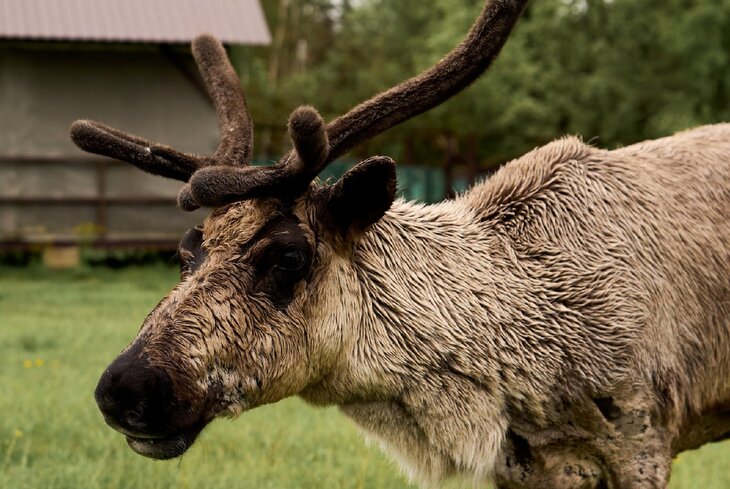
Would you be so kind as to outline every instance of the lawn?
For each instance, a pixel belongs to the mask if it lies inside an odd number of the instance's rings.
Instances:
[[[86,268],[69,272],[49,272],[39,268],[0,268],[0,488],[16,489],[217,488],[401,488],[409,486],[397,469],[373,447],[366,445],[350,422],[334,409],[315,409],[293,398],[245,414],[236,421],[216,421],[202,435],[194,447],[180,460],[157,462],[138,456],[127,447],[123,437],[105,426],[92,398],[95,384],[103,368],[132,338],[147,313],[177,280],[173,268],[155,266],[118,271]],[[684,454],[676,461],[671,488],[730,489],[730,444],[717,444]]]

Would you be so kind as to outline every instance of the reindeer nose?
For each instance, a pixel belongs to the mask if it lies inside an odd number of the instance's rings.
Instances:
[[[95,391],[95,399],[107,423],[115,429],[127,435],[145,437],[165,435],[170,419],[170,414],[175,404],[170,377],[164,369],[152,367],[142,353],[141,345],[135,344],[119,356],[103,373]]]

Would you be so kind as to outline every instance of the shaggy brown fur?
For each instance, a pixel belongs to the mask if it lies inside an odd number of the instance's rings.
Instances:
[[[459,473],[482,481],[494,477],[501,488],[665,488],[673,454],[727,436],[730,424],[730,225],[723,211],[730,205],[730,125],[719,124],[614,151],[591,148],[573,137],[555,142],[508,164],[492,178],[457,199],[430,207],[399,201],[366,233],[349,233],[344,241],[321,223],[322,189],[306,195],[287,211],[275,200],[252,200],[216,210],[203,225],[205,262],[153,310],[138,338],[154,365],[167,370],[179,395],[192,403],[205,419],[234,414],[296,394],[317,405],[336,404],[403,464],[412,477],[428,484]],[[310,274],[298,284],[285,310],[273,308],[269,293],[257,289],[257,265],[273,242],[282,237],[287,242],[299,240],[315,254]],[[288,214],[295,226],[269,227],[273,217]]]
[[[574,138],[561,139],[511,162],[491,178],[454,200],[431,206],[395,201],[395,165],[389,158],[373,157],[359,164],[333,185],[309,185],[315,174],[340,151],[450,95],[491,62],[525,2],[491,0],[465,43],[436,68],[361,106],[327,126],[311,107],[293,113],[289,129],[296,150],[278,165],[263,169],[244,166],[251,150],[224,137],[246,106],[224,67],[201,63],[209,88],[225,83],[218,101],[222,130],[220,162],[184,155],[88,120],[74,125],[74,140],[87,149],[118,157],[158,174],[193,177],[181,193],[182,207],[219,203],[201,227],[188,232],[180,245],[181,282],[148,316],[137,338],[103,374],[95,395],[107,422],[124,434],[135,452],[158,459],[182,455],[208,422],[297,394],[316,405],[337,405],[400,462],[410,476],[428,486],[456,474],[481,482],[493,479],[500,489],[666,488],[673,454],[730,436],[730,224],[725,214],[730,204],[730,124],[710,126],[613,151],[595,149]],[[420,106],[413,88],[425,80],[447,91],[429,92]],[[205,38],[209,58],[225,64],[222,46]],[[460,81],[441,77],[455,66],[472,70]],[[238,129],[248,136],[251,125],[247,118]],[[407,103],[402,113],[390,105]]]
[[[494,472],[500,487],[580,488],[585,487],[665,487],[673,454],[727,436],[730,432],[730,225],[725,213],[730,203],[730,125],[718,125],[610,152],[592,148],[575,139],[560,140],[510,163],[488,181],[453,202],[427,207],[398,203],[357,247],[353,259],[364,298],[358,305],[365,312],[346,349],[349,368],[339,367],[324,391],[376,392],[377,402],[336,398],[345,412],[375,436],[417,476],[432,480],[456,471],[479,475]]]

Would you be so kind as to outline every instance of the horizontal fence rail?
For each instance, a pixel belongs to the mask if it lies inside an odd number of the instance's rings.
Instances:
[[[181,183],[144,173],[128,164],[105,158],[87,157],[14,157],[0,156],[0,251],[35,249],[50,246],[86,246],[96,248],[133,248],[161,250],[174,250],[181,235],[189,228],[202,221],[207,213],[205,208],[192,213],[181,212],[174,204]],[[464,190],[479,175],[454,176],[452,169],[453,159],[447,159],[445,166],[398,165],[399,191],[402,197],[427,203],[437,202],[456,191]],[[354,164],[355,160],[334,162],[319,176],[322,181],[334,181]]]

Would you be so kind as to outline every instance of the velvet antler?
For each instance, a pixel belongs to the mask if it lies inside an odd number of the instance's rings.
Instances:
[[[232,167],[212,166],[200,169],[192,177],[189,184],[190,193],[193,201],[199,205],[215,207],[251,198],[269,196],[285,199],[293,199],[305,192],[311,182],[328,163],[328,143],[324,121],[315,109],[305,106],[295,110],[289,118],[288,130],[295,149],[286,158],[275,165],[266,167]],[[180,197],[178,201],[182,208],[191,209],[187,202],[182,202]],[[188,191],[184,190],[179,197]]]
[[[326,126],[327,143],[321,138],[299,138],[297,131],[309,131],[320,118],[312,108],[297,109],[290,118],[289,131],[296,148],[272,167],[248,169],[210,167],[196,173],[190,182],[192,198],[200,205],[219,206],[238,200],[265,195],[287,196],[293,198],[305,190],[320,170],[333,160],[374,136],[414,116],[429,110],[467,87],[483,73],[497,56],[524,8],[529,0],[487,0],[479,17],[462,43],[434,66],[420,74],[362,103]],[[322,159],[313,158],[306,153],[324,155]],[[321,149],[322,144],[328,144],[326,152]]]
[[[529,0],[487,0],[478,18],[463,41],[435,65],[416,76],[362,103],[330,123],[327,127],[330,144],[330,159],[333,160],[367,140],[399,124],[440,104],[469,86],[490,66],[501,50]]]
[[[187,210],[193,210],[201,205],[214,207],[249,198],[268,196],[293,199],[305,192],[316,175],[330,162],[363,142],[392,127],[441,103],[465,88],[480,76],[497,56],[528,0],[487,0],[479,17],[462,43],[430,69],[362,103],[326,126],[319,114],[312,107],[302,107],[293,112],[289,120],[289,133],[295,148],[275,165],[268,167],[246,167],[251,159],[252,126],[238,81],[221,45],[210,36],[199,37],[192,43],[195,57],[213,99],[221,125],[221,141],[213,157],[201,157],[178,152],[166,146],[153,144],[95,122],[79,121],[72,126],[72,138],[82,149],[128,161],[149,172],[190,182],[178,194],[178,205]]]
[[[95,121],[81,120],[74,122],[71,127],[71,139],[83,150],[129,162],[147,172],[187,182],[196,170],[213,164],[229,166],[250,164],[252,158],[253,128],[239,80],[229,61],[221,43],[211,35],[201,35],[192,42],[193,54],[212,100],[219,119],[220,139],[217,149],[212,156],[202,156],[180,152],[168,146],[150,142]]]

